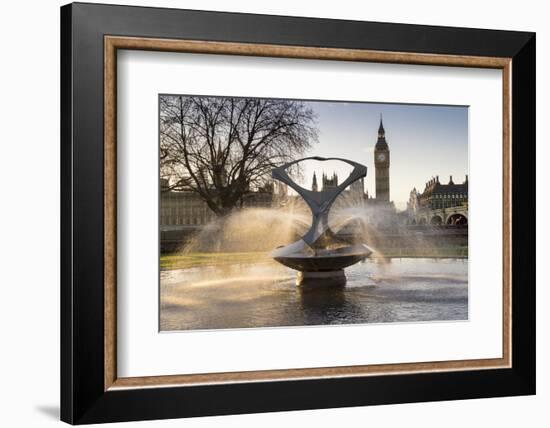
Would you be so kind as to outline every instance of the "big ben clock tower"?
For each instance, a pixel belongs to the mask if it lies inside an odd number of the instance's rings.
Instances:
[[[382,117],[380,117],[380,123],[378,133],[378,139],[374,149],[375,167],[376,200],[389,202],[389,193],[390,189],[389,178],[390,154],[388,146],[385,137],[385,130],[382,121]]]

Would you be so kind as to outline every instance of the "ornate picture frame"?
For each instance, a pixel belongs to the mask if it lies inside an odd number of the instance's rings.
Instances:
[[[61,7],[61,197],[61,279],[61,420],[74,424],[367,405],[530,394],[535,394],[535,35],[531,33],[379,23],[86,4],[76,3]],[[117,372],[117,166],[117,50],[133,50],[401,64],[435,65],[498,69],[502,71],[503,217],[502,358],[325,367],[141,377],[118,377]]]

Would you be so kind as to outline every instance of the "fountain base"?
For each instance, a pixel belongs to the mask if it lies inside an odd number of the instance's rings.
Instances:
[[[324,287],[345,286],[346,282],[346,278],[343,268],[338,270],[330,271],[304,271],[306,272],[298,271],[296,278],[296,286],[311,288]]]
[[[278,248],[271,253],[272,257],[281,264],[301,272],[313,273],[318,272],[334,272],[345,268],[365,259],[372,254],[372,250],[366,245],[362,244],[349,245],[338,248],[330,249],[318,249],[314,250],[306,244],[302,239],[292,244]]]

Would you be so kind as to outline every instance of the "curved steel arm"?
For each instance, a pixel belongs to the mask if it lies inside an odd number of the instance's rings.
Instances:
[[[298,193],[305,201],[312,210],[315,213],[327,210],[339,194],[343,191],[352,183],[367,175],[367,167],[363,165],[353,161],[341,158],[327,158],[315,156],[305,158],[290,162],[272,170],[272,177],[288,185]],[[324,161],[335,160],[345,162],[353,167],[352,171],[344,182],[338,186],[327,190],[315,192],[304,188],[297,184],[287,173],[288,168],[295,164],[306,160],[311,160]]]
[[[328,213],[333,203],[341,192],[342,192],[352,183],[367,175],[367,167],[356,162],[341,158],[327,158],[315,156],[301,159],[288,163],[272,170],[272,177],[286,184],[296,191],[304,200],[312,211],[312,224],[310,229],[302,238],[309,246],[313,247],[318,240],[324,235],[330,233],[328,222]],[[307,160],[316,160],[321,161],[336,160],[341,161],[353,166],[353,170],[342,184],[331,189],[315,192],[304,188],[299,185],[288,175],[287,170],[292,165]]]

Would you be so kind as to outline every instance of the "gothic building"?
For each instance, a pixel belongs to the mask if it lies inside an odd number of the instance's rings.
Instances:
[[[423,192],[418,192],[415,187],[411,192],[407,206],[407,212],[411,222],[417,223],[436,224],[467,225],[468,209],[468,176],[466,175],[465,180],[461,183],[455,183],[451,175],[448,184],[441,183],[438,176],[432,178],[426,183]]]
[[[381,115],[378,133],[378,137],[374,152],[375,182],[375,188],[376,190],[375,197],[369,197],[368,191],[365,193],[365,187],[364,178],[352,183],[346,191],[347,195],[353,195],[356,200],[359,197],[365,200],[365,203],[379,207],[387,207],[391,212],[395,210],[393,203],[390,200],[390,183],[389,178],[390,156],[390,150],[385,135],[385,131]],[[315,192],[337,186],[339,179],[338,175],[334,173],[330,176],[324,173],[322,175],[321,187],[318,183],[316,174],[314,171],[311,190]]]
[[[378,139],[374,149],[375,169],[376,199],[380,201],[390,202],[390,182],[389,178],[390,156],[389,148],[385,136],[385,131],[382,120],[382,115],[380,118],[380,123],[378,131]]]
[[[338,176],[337,174],[333,172],[332,176],[329,177],[329,176],[323,173],[322,178],[322,190],[324,191],[332,188],[336,188],[338,185]]]
[[[318,192],[318,186],[317,179],[315,171],[313,174],[312,185],[312,191],[314,192]]]
[[[365,191],[365,182],[363,178],[351,184],[342,194],[335,203],[336,209],[340,206],[344,207],[360,205],[363,207],[366,219],[370,224],[380,226],[388,226],[392,224],[396,224],[399,220],[393,202],[390,201],[390,183],[389,178],[390,156],[390,150],[385,135],[385,131],[381,116],[378,131],[378,137],[374,151],[374,177],[376,193],[375,197],[369,196],[368,191]],[[313,173],[311,190],[315,192],[329,189],[338,186],[341,177],[334,173],[330,175],[323,172],[319,181],[316,172]]]

